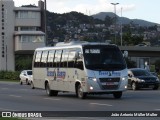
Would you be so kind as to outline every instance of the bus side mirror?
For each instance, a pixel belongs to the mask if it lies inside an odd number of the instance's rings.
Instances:
[[[123,57],[127,58],[128,56],[128,51],[124,51],[123,56]]]

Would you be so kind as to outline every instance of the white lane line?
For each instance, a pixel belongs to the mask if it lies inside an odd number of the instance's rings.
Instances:
[[[28,89],[19,89],[23,91],[28,91]]]
[[[43,99],[50,100],[59,100],[61,99],[57,99],[49,98],[45,98]]]
[[[23,96],[13,95],[8,95],[11,97],[17,97],[18,98]]]
[[[3,90],[8,90],[10,88],[0,88]]]
[[[11,109],[1,108],[0,109],[0,110],[9,111],[19,111],[17,110]]]
[[[107,104],[95,103],[89,103],[93,105],[94,105],[107,106],[112,106],[114,105]]]

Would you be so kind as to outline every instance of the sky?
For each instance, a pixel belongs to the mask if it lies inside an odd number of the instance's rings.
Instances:
[[[132,19],[139,19],[146,20],[151,22],[158,23],[160,24],[160,14],[159,16],[160,8],[160,0],[118,0],[46,0],[47,2],[47,10],[51,12],[58,13],[65,13],[73,11],[75,11],[83,13],[87,15],[92,15],[101,12],[114,12],[114,5],[110,4],[113,3],[118,3],[120,4],[116,5],[116,14],[119,16],[126,17]],[[13,0],[15,4],[16,7],[21,7],[19,6],[33,4],[38,5],[38,1],[40,0]],[[43,1],[45,0],[41,0]]]

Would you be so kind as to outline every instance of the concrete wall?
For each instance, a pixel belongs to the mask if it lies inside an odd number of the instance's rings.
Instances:
[[[3,19],[4,17],[4,23],[2,20],[0,23],[0,29],[1,33],[0,33],[1,35],[3,31],[4,32],[4,38],[2,38],[3,36],[1,36],[0,40],[1,44],[0,51],[0,70],[13,70],[15,69],[15,65],[13,64],[15,64],[14,53],[14,43],[13,38],[14,28],[15,18],[13,9],[14,11],[14,2],[12,0],[8,0],[6,1],[0,1],[0,14]],[[3,29],[2,30],[2,25],[5,28]],[[4,51],[4,53],[1,52]]]

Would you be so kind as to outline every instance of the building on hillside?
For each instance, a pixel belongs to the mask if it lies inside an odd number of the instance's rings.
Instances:
[[[0,49],[0,71],[3,70],[9,70],[14,71],[15,69],[15,54],[21,53],[22,54],[27,51],[34,50],[35,48],[45,46],[45,16],[44,18],[45,12],[45,4],[42,0],[38,1],[38,6],[28,5],[29,6],[15,7],[14,5],[14,1],[12,0],[0,0]]]

